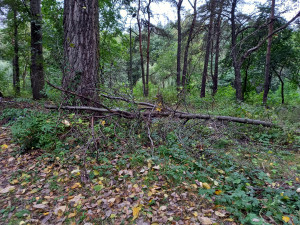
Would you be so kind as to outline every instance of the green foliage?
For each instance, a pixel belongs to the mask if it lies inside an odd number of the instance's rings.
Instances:
[[[3,113],[2,118],[6,118],[11,119],[13,124],[11,128],[14,139],[16,143],[20,144],[22,149],[25,150],[40,148],[52,150],[56,148],[56,142],[58,142],[59,135],[65,128],[61,123],[58,118],[58,114],[45,114],[44,112],[32,111],[24,109],[26,110],[5,110]]]
[[[11,80],[12,71],[11,67],[7,62],[0,60],[0,92],[2,92],[2,94],[7,95],[11,93],[12,91],[11,86],[9,84]]]

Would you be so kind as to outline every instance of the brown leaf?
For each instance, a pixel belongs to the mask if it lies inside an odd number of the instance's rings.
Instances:
[[[213,224],[212,220],[210,218],[206,217],[200,217],[199,220],[202,225],[209,225]]]

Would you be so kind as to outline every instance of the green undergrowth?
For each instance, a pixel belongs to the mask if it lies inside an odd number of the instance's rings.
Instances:
[[[146,186],[158,180],[158,174],[166,178],[170,185],[176,186],[184,182],[197,185],[199,194],[219,207],[223,208],[242,224],[283,224],[283,216],[288,217],[295,224],[299,224],[300,208],[300,196],[296,191],[299,187],[300,169],[299,164],[300,158],[298,150],[300,146],[299,136],[293,129],[271,128],[241,124],[194,121],[184,121],[165,119],[153,119],[150,128],[150,135],[144,120],[130,121],[125,119],[103,118],[92,120],[90,115],[82,115],[51,112],[38,112],[33,110],[5,109],[2,114],[0,120],[6,119],[11,127],[14,141],[22,146],[22,151],[41,148],[45,150],[44,157],[58,158],[67,163],[76,163],[76,154],[88,161],[98,160],[96,165],[91,169],[90,178],[93,179],[93,171],[98,170],[101,176],[111,177],[115,168],[119,170],[131,168],[138,174],[143,167],[150,168],[147,177],[142,181]],[[209,184],[209,189],[201,187],[201,183]],[[148,164],[158,165],[157,170],[151,168]],[[118,158],[116,167],[110,162]],[[150,144],[149,134],[155,145]],[[128,179],[138,179],[138,177],[128,177]],[[78,166],[83,166],[83,159]]]

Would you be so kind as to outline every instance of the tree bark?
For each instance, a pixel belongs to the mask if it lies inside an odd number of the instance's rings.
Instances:
[[[86,96],[92,99],[97,100],[99,97],[97,93],[97,87],[99,80],[98,76],[99,68],[99,21],[98,0],[91,0],[87,1],[81,0],[73,1],[75,0],[64,0],[64,16],[63,20],[64,30],[64,55],[66,63],[63,76],[62,85],[64,89],[71,91],[83,96]],[[67,94],[63,97],[65,102],[70,101],[73,105],[77,100],[79,100]],[[79,98],[80,102],[83,104],[88,104],[85,99]]]
[[[40,99],[45,95],[41,94],[44,87],[44,80],[43,59],[42,36],[42,27],[41,4],[41,0],[31,0],[30,2],[31,18],[31,65],[30,69],[32,93],[35,100]]]
[[[148,19],[147,30],[147,48],[146,52],[147,56],[146,61],[146,73],[145,90],[145,96],[148,96],[149,92],[149,76],[150,58],[150,35],[151,37],[150,24],[151,15],[150,8],[151,0],[149,0],[147,8]]]
[[[177,27],[178,31],[177,50],[177,74],[176,79],[177,89],[179,89],[181,84],[181,47],[182,41],[181,22],[181,9],[183,0],[178,0],[177,7]]]
[[[248,68],[249,70],[251,60],[249,56],[245,70],[245,76],[243,85],[242,94],[244,97],[247,90],[248,72]]]
[[[192,5],[193,9],[193,17],[191,25],[189,31],[188,39],[186,45],[184,55],[183,73],[182,74],[182,85],[183,89],[185,89],[187,73],[188,61],[189,50],[190,44],[192,40],[192,36],[196,21],[197,15],[197,0],[194,0],[194,4]]]
[[[145,97],[147,96],[146,87],[145,73],[144,68],[144,60],[143,56],[142,41],[142,33],[141,29],[140,12],[141,4],[141,0],[139,0],[138,3],[137,17],[137,21],[139,33],[139,47],[140,57],[141,69],[142,77],[143,89],[143,93]]]
[[[279,79],[279,80],[281,84],[281,97],[282,101],[281,101],[283,105],[285,103],[284,94],[284,81],[281,76],[282,75],[282,71],[284,67],[281,68],[279,74],[276,70],[276,69],[273,68],[273,70]]]
[[[240,101],[243,101],[244,99],[242,92],[242,88],[241,73],[240,68],[241,70],[241,62],[238,57],[238,50],[236,45],[237,43],[236,25],[235,22],[235,13],[237,2],[237,0],[233,0],[232,2],[231,13],[231,18],[230,16],[231,24],[231,52],[234,70],[235,75],[235,79],[234,84],[236,91],[236,99]]]
[[[17,12],[16,7],[13,7],[13,12],[14,16],[13,20],[14,30],[14,50],[13,69],[13,85],[16,97],[20,95],[20,77],[19,58],[19,52],[18,33],[18,29]]]
[[[268,40],[266,57],[265,76],[264,90],[263,99],[263,104],[266,105],[267,101],[267,99],[271,83],[271,74],[270,70],[271,56],[272,36],[273,30],[274,18],[275,4],[275,0],[272,0],[271,7],[270,22],[268,28],[268,36],[269,36]]]
[[[205,58],[203,72],[202,76],[201,91],[200,97],[202,98],[205,97],[206,84],[208,67],[209,60],[210,56],[210,52],[211,48],[210,49],[211,44],[211,40],[212,34],[214,17],[215,13],[215,0],[211,0],[210,3],[210,15],[208,31],[206,45]]]
[[[221,27],[222,15],[224,0],[222,0],[220,3],[219,7],[218,16],[215,23],[215,34],[216,38],[215,49],[215,59],[214,70],[214,74],[212,78],[213,84],[212,93],[213,97],[217,92],[218,88],[218,81],[219,63],[220,45]]]

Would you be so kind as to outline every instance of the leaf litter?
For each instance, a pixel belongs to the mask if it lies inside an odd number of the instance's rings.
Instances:
[[[115,164],[121,158],[118,156],[110,162],[113,166],[111,175],[106,177],[101,175],[95,166],[100,166],[93,160],[87,162],[86,171],[93,174],[93,178],[88,183],[83,183],[80,178],[83,169],[78,166],[74,166],[74,162],[61,162],[58,156],[54,159],[41,150],[34,150],[21,155],[16,154],[18,147],[12,143],[9,129],[0,127],[0,144],[1,148],[0,155],[1,162],[0,191],[0,203],[1,207],[0,222],[4,224],[12,223],[17,224],[98,224],[102,222],[106,224],[153,224],[236,224],[225,209],[221,210],[198,194],[198,188],[210,189],[210,184],[197,181],[193,185],[185,182],[175,186],[158,172],[164,165],[154,165],[152,161],[145,162],[145,166],[131,166],[129,161],[127,168],[122,170]],[[158,179],[149,183],[147,177],[150,170]]]

